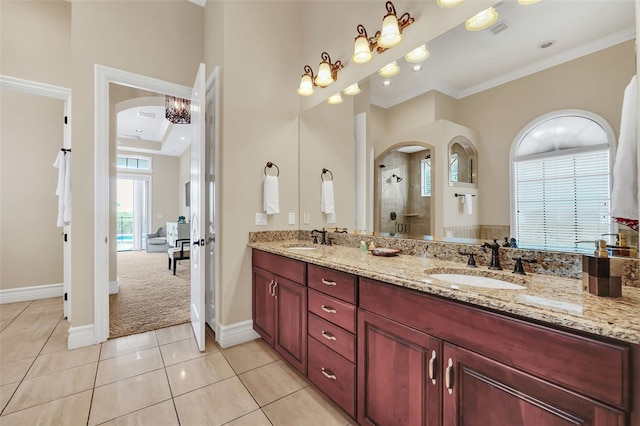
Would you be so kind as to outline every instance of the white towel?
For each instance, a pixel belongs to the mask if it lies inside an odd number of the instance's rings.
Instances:
[[[321,212],[327,214],[335,214],[334,194],[333,181],[323,181],[321,188]]]
[[[634,75],[624,93],[619,139],[616,157],[613,169],[613,187],[611,197],[611,217],[638,220],[638,143],[637,136],[638,114],[638,92],[637,79]]]
[[[58,179],[56,191],[56,195],[58,196],[58,206],[57,227],[63,227],[71,222],[71,199],[70,176],[70,154],[60,150],[53,165],[53,166],[58,168]]]
[[[461,202],[464,206],[464,210],[466,214],[471,215],[473,212],[472,194],[464,194],[463,198],[462,196],[461,198]]]
[[[279,213],[279,197],[278,180],[277,176],[266,175],[264,183],[264,210],[267,215]]]

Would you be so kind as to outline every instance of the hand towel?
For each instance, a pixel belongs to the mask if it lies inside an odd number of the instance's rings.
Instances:
[[[71,202],[70,179],[70,154],[60,150],[53,165],[53,166],[58,168],[58,180],[55,194],[58,196],[58,204],[57,227],[63,227],[69,223],[71,219]]]
[[[613,169],[613,184],[611,198],[611,216],[626,222],[635,222],[637,228],[638,214],[638,143],[637,136],[638,114],[638,94],[637,77],[634,75],[624,93],[618,147]]]
[[[461,198],[461,201],[464,205],[464,210],[466,214],[471,215],[473,212],[472,194],[464,194],[464,197]]]
[[[277,176],[266,175],[264,183],[264,210],[267,215],[279,213],[279,197],[278,180]]]
[[[334,195],[333,181],[323,181],[321,188],[321,212],[327,214],[335,214]]]

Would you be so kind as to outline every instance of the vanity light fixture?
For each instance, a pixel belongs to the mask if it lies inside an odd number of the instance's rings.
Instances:
[[[335,94],[331,96],[327,99],[327,103],[331,104],[332,105],[337,105],[343,103],[343,99],[339,92]]]
[[[444,8],[453,8],[463,3],[466,0],[437,0],[437,3],[439,7]]]
[[[356,82],[343,90],[343,94],[347,95],[348,96],[353,96],[357,95],[361,93],[361,89],[359,87],[357,82]]]
[[[538,2],[541,0],[518,0],[519,4],[524,5],[530,5]]]
[[[482,11],[465,21],[465,28],[469,31],[477,31],[485,29],[490,27],[497,21],[499,16],[497,12],[493,7],[489,7],[489,8]]]
[[[429,57],[430,53],[427,49],[425,45],[423,44],[405,55],[404,57],[407,62],[412,63],[419,63],[425,60]]]
[[[191,114],[190,107],[192,102],[188,99],[166,95],[165,98],[165,118],[174,124],[191,124]]]
[[[372,52],[374,49],[379,53],[398,45],[402,40],[402,31],[408,26],[412,24],[415,20],[408,12],[403,14],[398,19],[394,5],[391,1],[387,1],[385,5],[387,12],[383,19],[382,30],[376,32],[374,36],[369,38],[365,28],[361,23],[357,27],[358,36],[355,38],[354,51],[352,58],[354,63],[363,64],[372,60]]]
[[[337,80],[337,72],[343,68],[343,64],[339,60],[334,63],[331,62],[331,58],[327,52],[322,52],[321,56],[322,60],[319,66],[318,73],[314,81],[315,84],[320,87],[326,87],[330,85]]]
[[[392,77],[397,75],[400,71],[400,69],[396,61],[394,61],[390,63],[381,68],[378,72],[379,75],[384,78]]]
[[[305,65],[304,69],[306,73],[302,75],[300,85],[297,91],[298,94],[302,96],[311,96],[314,92],[313,88],[314,84],[313,80],[314,80],[313,70],[309,65]]]

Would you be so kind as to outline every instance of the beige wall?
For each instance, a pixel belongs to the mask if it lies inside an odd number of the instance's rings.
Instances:
[[[2,88],[0,92],[0,116],[2,120],[0,133],[0,290],[41,285],[63,283],[63,250],[62,229],[56,226],[58,206],[58,198],[55,194],[58,175],[58,171],[53,164],[63,144],[63,101],[14,91]]]

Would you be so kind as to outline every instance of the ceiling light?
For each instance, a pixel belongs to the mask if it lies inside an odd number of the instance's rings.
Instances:
[[[498,19],[498,13],[493,7],[489,7],[489,8],[482,11],[470,18],[465,22],[465,28],[469,31],[477,31],[482,30],[488,28],[495,23]]]
[[[165,118],[174,124],[191,124],[191,110],[190,112],[191,102],[189,99],[182,98],[166,95],[165,98]]]
[[[359,24],[357,30],[359,35],[355,38],[354,53],[351,60],[355,63],[360,64],[367,63],[372,60],[373,56],[371,46],[367,35],[366,30],[363,25]]]
[[[381,68],[378,72],[378,74],[382,77],[392,77],[396,75],[400,72],[400,69],[396,61],[394,61],[390,63]]]
[[[143,130],[141,129],[135,129],[136,132],[143,132]]]
[[[418,64],[417,64],[412,67],[412,71],[417,72],[422,70],[423,69],[422,65]]]
[[[444,8],[452,8],[457,6],[463,3],[466,0],[437,0],[437,3],[439,7]]]
[[[340,93],[336,93],[328,98],[327,101],[329,104],[333,105],[337,105],[343,103],[343,99]]]
[[[555,44],[555,40],[549,40],[542,42],[538,47],[541,49],[545,49],[549,47],[550,47]]]
[[[313,80],[314,76],[313,75],[313,71],[309,65],[305,65],[304,69],[306,73],[302,75],[299,88],[298,87],[297,93],[302,96],[311,96],[314,92],[313,87],[314,85]]]
[[[315,78],[314,83],[318,86],[322,87],[326,87],[332,84],[337,78],[337,71],[343,68],[341,61],[336,61],[336,63],[332,63],[329,55],[326,51],[321,54],[322,61],[319,66],[318,73]]]
[[[387,80],[389,79],[382,81],[382,85],[385,87],[389,87],[392,83],[391,80]]]
[[[418,63],[423,61],[427,59],[430,54],[425,45],[424,44],[408,53],[404,56],[405,60],[410,63]]]
[[[344,89],[343,92],[344,94],[349,96],[353,96],[357,95],[361,93],[361,90],[356,81],[356,83],[353,84]]]
[[[538,2],[541,0],[518,0],[519,4],[524,5],[530,5]]]

